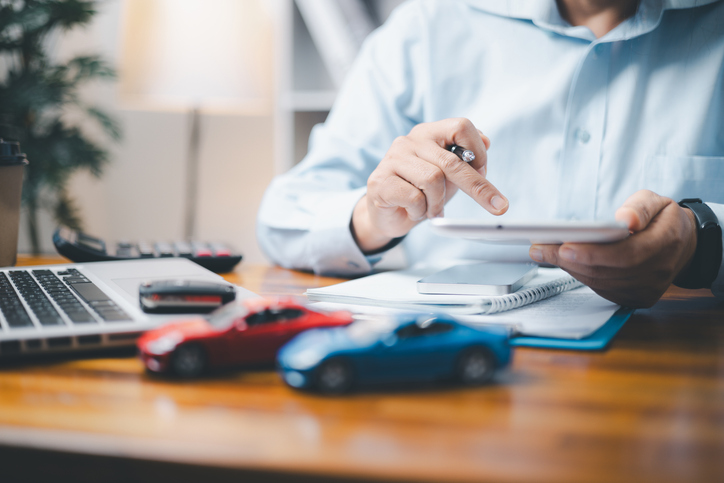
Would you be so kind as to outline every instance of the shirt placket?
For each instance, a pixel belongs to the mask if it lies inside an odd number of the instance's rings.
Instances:
[[[564,146],[561,156],[560,172],[561,188],[558,194],[557,214],[559,218],[575,220],[595,220],[599,168],[601,160],[603,137],[605,133],[605,126],[610,56],[611,50],[609,43],[598,43],[589,48],[580,68],[572,83],[567,109],[567,121],[564,131]]]

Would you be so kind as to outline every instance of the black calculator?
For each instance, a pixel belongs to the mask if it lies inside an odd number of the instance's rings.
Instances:
[[[54,233],[53,242],[59,254],[77,263],[88,262],[139,259],[149,258],[182,257],[187,258],[209,270],[219,273],[229,272],[241,261],[242,256],[227,245],[221,243],[189,242],[182,241],[170,242],[129,242],[123,241],[112,243],[107,243],[103,240],[66,227],[58,227]]]

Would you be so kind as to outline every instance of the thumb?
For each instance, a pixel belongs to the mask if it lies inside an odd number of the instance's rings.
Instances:
[[[669,198],[663,197],[649,190],[640,190],[629,197],[615,213],[615,220],[625,222],[631,232],[638,232],[644,230],[649,224],[653,218],[667,206],[674,202]]]

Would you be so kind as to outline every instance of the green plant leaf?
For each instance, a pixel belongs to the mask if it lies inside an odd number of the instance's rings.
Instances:
[[[98,55],[82,55],[62,63],[54,62],[47,53],[49,36],[76,27],[87,25],[96,13],[97,0],[0,0],[0,59],[4,70],[0,80],[0,137],[19,141],[30,162],[25,172],[23,200],[28,211],[29,231],[35,253],[39,249],[36,212],[42,209],[50,211],[58,222],[75,227],[80,227],[80,212],[67,191],[68,178],[77,170],[86,170],[98,178],[110,159],[106,148],[84,134],[79,126],[71,124],[62,116],[76,106],[98,123],[111,139],[119,141],[121,132],[119,123],[97,107],[82,105],[79,91],[86,82],[97,79],[113,79],[116,71]]]
[[[69,196],[68,191],[64,189],[57,192],[57,201],[54,207],[54,219],[60,224],[76,230],[83,231],[83,225],[81,216],[81,212],[75,200]]]
[[[105,131],[113,140],[120,141],[122,134],[121,127],[119,123],[105,112],[95,107],[87,107],[86,112],[98,121]]]
[[[86,80],[97,78],[116,78],[115,70],[107,63],[98,56],[80,56],[74,58],[67,63],[66,70],[71,75],[69,82],[74,85],[79,82]]]

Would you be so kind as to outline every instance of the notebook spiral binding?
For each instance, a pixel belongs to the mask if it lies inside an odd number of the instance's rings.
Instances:
[[[492,299],[489,307],[484,314],[493,314],[514,309],[549,298],[566,291],[585,285],[572,277],[566,277],[546,284],[537,286],[501,297]]]

